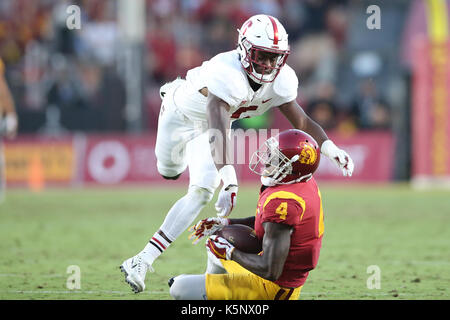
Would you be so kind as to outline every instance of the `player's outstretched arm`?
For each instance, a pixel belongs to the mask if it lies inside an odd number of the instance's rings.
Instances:
[[[329,139],[322,127],[310,118],[298,104],[295,100],[279,106],[279,109],[284,116],[285,116],[295,129],[298,129],[306,132],[312,136],[317,142],[320,146],[325,141]]]
[[[228,111],[230,110],[230,106],[224,101],[211,93],[208,92],[206,112],[208,124],[211,151],[213,152],[213,156],[217,169],[219,170],[228,164],[232,164],[232,160],[230,157],[230,153],[228,149],[228,143],[227,131],[230,127],[230,121]]]
[[[321,147],[321,153],[328,157],[330,159],[341,169],[344,176],[351,176],[354,169],[354,163],[350,156],[343,150],[337,147],[327,136],[322,127],[310,118],[298,104],[295,100],[291,101],[278,107],[282,113],[290,122],[294,128],[307,132],[314,138]]]
[[[228,112],[231,108],[226,102],[209,92],[207,99],[206,113],[207,117],[209,133],[210,145],[213,158],[221,179],[223,183],[223,187],[220,192],[215,206],[219,217],[227,217],[233,209],[236,203],[236,199],[238,188],[236,173],[232,164],[233,160],[231,154],[231,149],[227,132],[230,127],[230,118]]]

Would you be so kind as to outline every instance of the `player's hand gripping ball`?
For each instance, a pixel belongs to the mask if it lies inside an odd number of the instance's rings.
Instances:
[[[233,251],[236,248],[225,239],[221,237],[216,235],[211,235],[213,236],[209,237],[205,245],[206,245],[207,250],[209,251],[215,256],[220,259],[229,260],[231,260],[231,256]]]
[[[245,225],[239,224],[234,224],[230,225],[226,225],[214,234],[228,241],[232,245],[239,250],[243,252],[252,254],[256,254],[262,251],[262,241],[258,239],[254,230],[250,227]]]
[[[188,240],[192,240],[192,244],[197,244],[202,238],[211,236],[212,235],[225,226],[229,224],[229,220],[225,218],[211,217],[213,218],[207,218],[200,221],[196,225],[189,227],[188,231],[192,233],[188,236]]]

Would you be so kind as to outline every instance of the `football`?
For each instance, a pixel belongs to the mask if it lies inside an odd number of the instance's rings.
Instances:
[[[256,254],[262,251],[262,242],[258,239],[254,230],[250,227],[245,225],[239,224],[232,224],[224,227],[220,230],[215,233],[215,234],[224,238],[232,244],[239,250],[248,253]]]

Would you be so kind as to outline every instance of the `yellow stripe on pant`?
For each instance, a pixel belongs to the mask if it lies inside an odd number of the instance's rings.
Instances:
[[[224,274],[206,274],[206,291],[208,300],[298,300],[299,298],[302,286],[293,289],[281,287],[270,281],[262,278],[252,273],[244,268],[234,261],[220,260],[228,273]]]

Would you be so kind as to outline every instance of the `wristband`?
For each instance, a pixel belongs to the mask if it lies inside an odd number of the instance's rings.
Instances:
[[[233,166],[231,165],[226,165],[219,170],[219,175],[222,181],[223,181],[223,185],[226,187],[230,185],[236,185],[237,187],[237,179],[235,170]]]
[[[333,148],[334,150],[338,149],[334,142],[328,139],[329,140],[324,141],[321,146],[321,153],[327,156],[329,156],[332,152]]]

